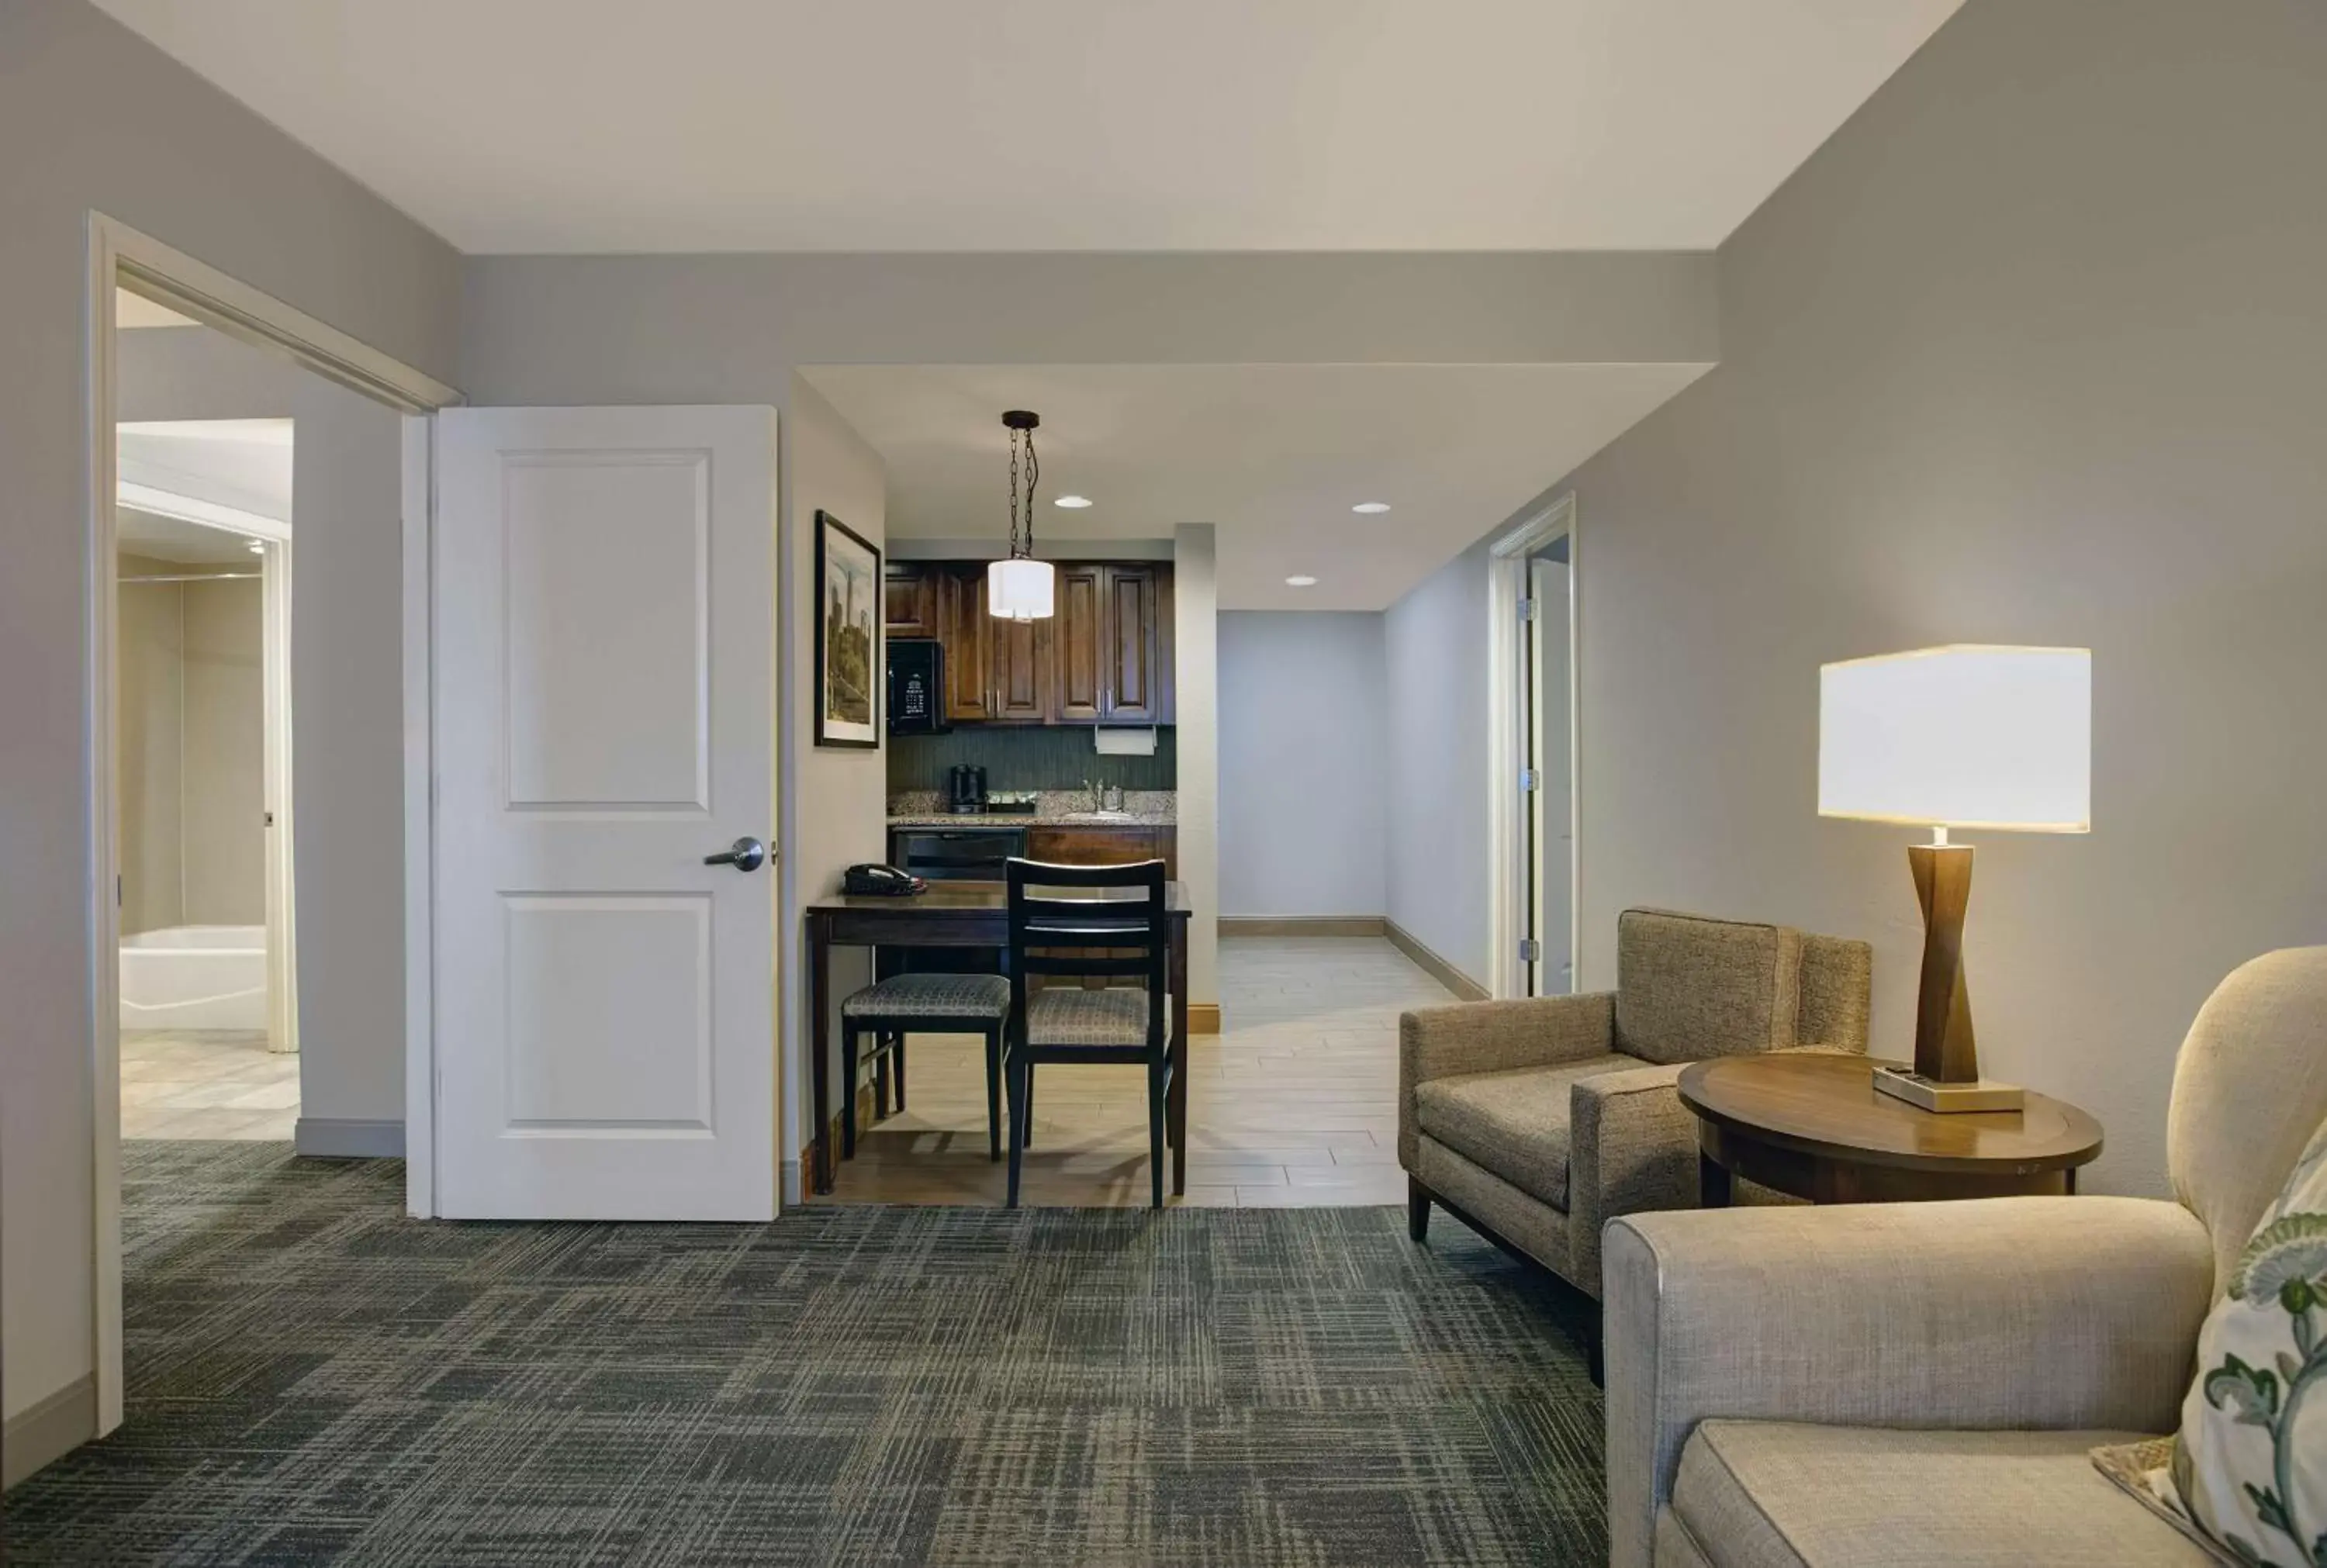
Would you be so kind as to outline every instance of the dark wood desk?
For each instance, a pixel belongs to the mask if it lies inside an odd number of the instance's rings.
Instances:
[[[1818,1203],[1925,1200],[1990,1196],[2074,1193],[2076,1168],[2098,1157],[2104,1141],[2098,1122],[2077,1107],[2029,1090],[2023,1110],[2006,1112],[1930,1114],[1874,1088],[1870,1059],[1855,1055],[1803,1052],[1723,1057],[1693,1064],[1679,1076],[1677,1096],[1699,1121],[1701,1206],[1727,1207],[1734,1177]]]
[[[829,1193],[835,1177],[830,1134],[829,1038],[834,1014],[829,957],[833,946],[948,946],[994,949],[1006,961],[1008,937],[1005,890],[999,882],[943,882],[931,883],[926,893],[907,897],[831,895],[808,905],[805,912],[809,971],[808,1041],[810,1044],[813,1125],[808,1162],[813,1193]],[[1189,906],[1185,887],[1175,881],[1167,885],[1173,1079],[1168,1112],[1168,1143],[1173,1150],[1173,1192],[1184,1196],[1188,1031],[1187,934]]]

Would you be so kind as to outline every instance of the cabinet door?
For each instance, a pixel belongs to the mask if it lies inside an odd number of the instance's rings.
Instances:
[[[884,630],[887,637],[928,638],[939,635],[935,611],[935,593],[931,574],[919,563],[888,564],[884,569]]]
[[[1092,565],[1061,565],[1058,569],[1055,607],[1054,654],[1057,667],[1058,705],[1052,717],[1063,723],[1094,723],[1102,715],[1102,650],[1106,643],[1107,567]]]
[[[1156,723],[1163,709],[1158,692],[1159,602],[1156,570],[1150,565],[1107,567],[1104,578],[1107,603],[1101,621],[1104,632],[1101,665],[1101,717],[1113,722]]]
[[[987,618],[994,698],[988,716],[1004,722],[1040,723],[1049,720],[1053,702],[1054,679],[1051,621],[999,621]]]
[[[951,568],[932,569],[937,630],[946,658],[945,717],[954,723],[984,721],[992,717],[993,679],[990,656],[993,643],[985,602],[986,579],[982,569],[973,572]]]
[[[1158,829],[1143,826],[1071,826],[1031,827],[1028,835],[1030,858],[1061,865],[1104,865],[1133,863],[1158,857]]]

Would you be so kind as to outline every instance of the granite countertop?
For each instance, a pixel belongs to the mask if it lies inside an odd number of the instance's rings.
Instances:
[[[1005,811],[984,814],[956,814],[944,809],[935,791],[898,792],[890,797],[888,820],[892,826],[1063,826],[1135,827],[1176,826],[1176,793],[1169,790],[1126,791],[1126,809],[1119,813],[1093,812],[1087,791],[1076,789],[1041,792],[1034,811]]]

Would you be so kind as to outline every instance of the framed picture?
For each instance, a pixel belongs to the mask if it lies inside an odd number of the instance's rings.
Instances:
[[[818,585],[815,684],[817,703],[816,745],[877,750],[880,743],[879,692],[883,678],[881,612],[883,583],[882,552],[821,509],[816,514],[816,580]]]

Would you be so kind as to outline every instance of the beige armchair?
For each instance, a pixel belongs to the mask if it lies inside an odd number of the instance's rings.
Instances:
[[[1410,1234],[1424,1241],[1432,1205],[1545,1265],[1595,1299],[1601,1295],[1601,1229],[1606,1220],[1639,1210],[1696,1206],[1697,1162],[1695,1120],[1677,1098],[1676,1081],[1686,1064],[1716,1055],[1790,1049],[1865,1050],[1872,954],[1866,943],[1806,934],[1788,928],[1634,909],[1618,919],[1618,987],[1614,993],[1465,1004],[1407,1013],[1401,1021],[1399,1159],[1409,1178]]]
[[[2173,1431],[2191,1377],[2198,1331],[2249,1234],[2327,1111],[2327,947],[2268,954],[2230,975],[2199,1014],[2177,1059],[2166,1149],[2176,1201],[2093,1197],[1633,1215],[1611,1224],[1604,1241],[1610,1558],[1616,1568],[1822,1568],[1827,1564],[2042,1564],[2124,1568],[2208,1563],[2208,1556],[2094,1470],[2091,1447]]]

